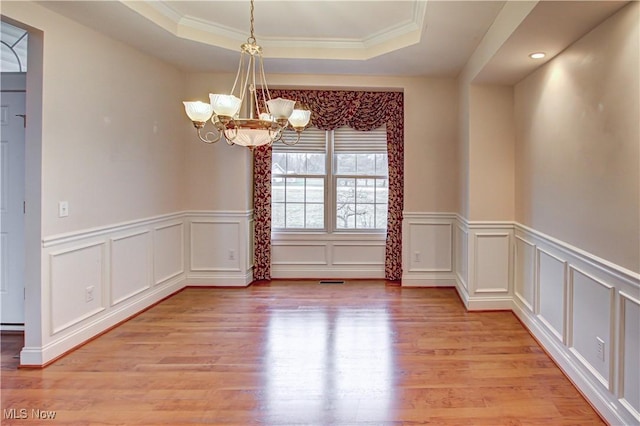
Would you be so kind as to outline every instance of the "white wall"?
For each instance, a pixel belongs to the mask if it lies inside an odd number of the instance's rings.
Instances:
[[[43,53],[42,98],[42,168],[43,202],[42,217],[43,234],[47,236],[172,212],[183,208],[184,169],[183,146],[185,132],[180,103],[184,90],[183,76],[178,70],[116,41],[30,2],[4,2],[2,11],[4,15],[45,32],[46,41]],[[69,202],[69,218],[58,218],[58,203],[61,199]]]
[[[517,129],[516,164],[516,221],[553,236],[634,272],[640,272],[640,183],[639,75],[638,3],[634,2],[515,86],[515,114]]]

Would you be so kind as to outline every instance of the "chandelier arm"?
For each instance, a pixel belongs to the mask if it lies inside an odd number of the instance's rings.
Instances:
[[[203,142],[208,144],[212,144],[217,142],[221,140],[222,134],[219,130],[215,133],[210,131],[205,133],[204,138],[201,132],[201,128],[197,128],[197,132],[199,139]]]
[[[283,131],[280,137],[279,140],[286,145],[291,146],[296,145],[300,140],[302,131],[296,131],[297,136],[295,140],[296,141],[289,141],[284,137],[284,133]]]
[[[242,91],[240,95],[241,100],[243,106],[246,99],[246,94],[249,82],[251,71],[253,59],[253,56],[249,55],[248,62],[246,70],[246,75],[243,76],[243,84],[241,89]],[[247,54],[243,52],[242,55],[243,55]]]
[[[245,53],[241,52],[236,75],[235,80],[230,93],[232,95],[235,93],[236,87],[241,74],[242,68],[244,61],[244,54]],[[242,93],[240,97],[241,99],[242,97]]]
[[[262,94],[264,107],[266,112],[269,112],[267,101],[272,99],[269,90],[265,72],[264,70],[263,58],[261,54],[259,57],[260,75],[262,82]],[[266,90],[266,96],[264,95]]]
[[[271,98],[266,77],[266,74],[264,70],[264,67],[262,55],[260,55],[260,71],[262,80],[264,84],[263,86],[263,90],[266,90],[267,98],[264,99],[271,99]]]

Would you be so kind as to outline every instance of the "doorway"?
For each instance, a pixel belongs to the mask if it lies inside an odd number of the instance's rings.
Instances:
[[[0,209],[1,236],[0,241],[0,326],[2,330],[24,330],[25,313],[25,168],[26,85],[28,34],[26,30],[2,21],[0,28],[0,40],[2,51],[2,69],[0,84],[0,180],[1,184]]]
[[[25,192],[25,91],[13,90],[9,91],[3,88],[0,94],[0,105],[1,147],[0,154],[1,183],[1,249],[0,253],[1,263],[0,288],[0,298],[1,302],[0,313],[2,330],[24,330],[24,304],[25,238],[24,232]]]

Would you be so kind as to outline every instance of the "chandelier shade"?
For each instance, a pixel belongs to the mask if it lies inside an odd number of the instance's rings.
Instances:
[[[204,123],[210,119],[213,113],[213,108],[210,104],[198,101],[196,102],[183,102],[185,109],[186,113],[191,120],[195,122],[200,122]]]
[[[228,144],[245,146],[252,149],[258,146],[269,145],[277,141],[292,145],[298,142],[302,133],[310,121],[311,111],[295,108],[296,104],[294,100],[279,98],[271,99],[263,66],[262,47],[257,45],[254,33],[254,0],[250,1],[250,37],[241,46],[239,65],[234,84],[229,94],[209,94],[209,104],[199,101],[184,101],[185,112],[193,124],[201,141],[208,143],[216,143],[224,137]],[[284,140],[284,131],[289,128],[295,130],[297,138],[293,141]],[[209,119],[213,123],[214,131],[208,132],[203,136],[201,131]],[[259,90],[265,102],[259,103],[257,94]]]

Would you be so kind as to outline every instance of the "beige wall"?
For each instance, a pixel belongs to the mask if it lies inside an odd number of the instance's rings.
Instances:
[[[478,85],[470,85],[469,93],[468,179],[468,219],[482,221],[513,221],[514,215],[514,147],[513,88],[508,86]]]
[[[382,89],[403,90],[405,95],[405,211],[418,212],[454,212],[458,210],[457,189],[458,170],[457,165],[457,86],[454,79],[377,77],[363,76],[291,75],[269,74],[267,69],[270,87],[322,88],[333,89]],[[242,208],[248,203],[244,198],[250,180],[247,176],[247,151],[238,147],[228,147],[224,142],[209,146],[196,141],[195,136],[188,146],[187,158],[188,204],[195,209],[233,210]],[[216,90],[229,91],[233,82],[233,76],[226,74],[194,74],[189,76],[187,86],[188,98],[206,100],[209,92]],[[214,183],[224,181],[225,185],[216,187]]]
[[[185,185],[184,174],[183,142],[186,135],[181,117],[180,101],[184,91],[184,78],[178,70],[37,5],[25,2],[3,2],[2,14],[44,32],[44,42],[42,86],[42,229],[43,237],[179,211],[184,208],[182,192]],[[58,203],[61,199],[69,202],[69,218],[58,218]],[[32,66],[29,72],[37,72]]]
[[[517,221],[636,272],[640,271],[640,196],[639,67],[639,3],[632,2],[543,67],[515,86],[515,112],[517,137],[516,160],[516,217]]]

